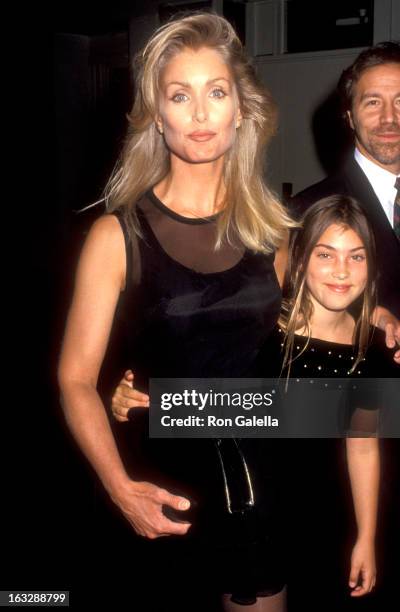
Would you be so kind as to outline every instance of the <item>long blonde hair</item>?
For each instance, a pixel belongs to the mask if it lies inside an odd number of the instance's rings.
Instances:
[[[293,237],[290,250],[288,275],[289,283],[288,298],[284,300],[279,323],[285,332],[284,354],[282,371],[287,368],[287,375],[290,376],[290,366],[293,360],[293,350],[295,339],[295,332],[301,328],[305,330],[306,342],[301,352],[295,355],[297,359],[306,349],[312,333],[310,322],[313,312],[313,307],[306,282],[306,273],[311,254],[320,237],[327,228],[333,224],[347,228],[353,229],[365,246],[368,273],[366,286],[360,298],[362,302],[359,316],[356,321],[353,340],[357,347],[357,356],[350,371],[353,372],[364,356],[371,336],[370,327],[371,314],[377,303],[376,286],[376,252],[374,235],[362,209],[356,200],[348,196],[340,195],[334,195],[315,202],[305,213],[302,220],[302,226]]]
[[[229,22],[218,15],[207,13],[195,13],[165,24],[157,30],[135,60],[136,94],[133,108],[128,116],[129,124],[128,132],[121,156],[105,188],[106,211],[111,212],[121,208],[131,234],[140,233],[136,214],[135,205],[145,192],[161,181],[168,174],[170,167],[170,156],[163,137],[156,129],[155,118],[158,111],[160,74],[171,58],[186,48],[197,49],[204,47],[213,49],[219,53],[232,72],[236,87],[243,119],[232,147],[224,158],[224,178],[226,190],[223,212],[219,215],[216,248],[220,246],[224,237],[229,238],[231,230],[236,231],[243,245],[254,251],[270,252],[281,245],[288,228],[296,226],[276,197],[268,188],[263,178],[263,167],[265,148],[276,129],[277,115],[276,107],[269,93],[258,80],[239,39]]]

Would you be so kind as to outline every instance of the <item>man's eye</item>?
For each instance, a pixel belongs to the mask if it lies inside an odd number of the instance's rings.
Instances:
[[[379,100],[375,99],[371,99],[373,100],[369,100],[366,102],[366,106],[377,106],[379,104]]]

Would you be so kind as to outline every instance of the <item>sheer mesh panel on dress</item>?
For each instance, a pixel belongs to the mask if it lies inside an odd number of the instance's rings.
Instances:
[[[218,215],[205,218],[190,218],[182,216],[169,209],[155,196],[153,192],[149,192],[138,204],[159,244],[168,256],[180,264],[198,273],[206,274],[211,273],[219,273],[232,268],[243,258],[244,250],[237,239],[232,245],[225,241],[219,250],[215,251],[216,233],[216,220]]]

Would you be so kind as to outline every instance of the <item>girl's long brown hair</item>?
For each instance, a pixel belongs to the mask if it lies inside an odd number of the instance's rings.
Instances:
[[[311,254],[320,237],[329,226],[334,225],[352,229],[360,238],[366,251],[367,266],[368,272],[366,286],[361,297],[362,303],[360,313],[356,321],[353,341],[357,346],[357,355],[351,373],[363,358],[370,339],[370,321],[373,310],[377,303],[376,288],[376,252],[374,235],[362,209],[357,201],[349,196],[339,195],[334,195],[315,202],[306,212],[302,219],[302,227],[293,234],[291,242],[288,271],[289,297],[284,300],[281,316],[279,322],[285,333],[284,356],[282,370],[288,368],[287,376],[290,376],[290,366],[293,360],[293,349],[296,330],[305,329],[307,340],[303,349],[296,358],[306,349],[311,337],[311,328],[310,324],[313,308],[306,282],[306,272]]]

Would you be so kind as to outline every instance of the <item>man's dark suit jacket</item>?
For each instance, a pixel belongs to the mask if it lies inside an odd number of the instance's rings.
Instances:
[[[335,175],[330,176],[304,190],[292,198],[290,205],[293,214],[298,217],[310,206],[319,199],[335,194],[349,195],[358,200],[371,224],[375,236],[377,255],[378,281],[378,303],[387,308],[400,319],[400,242],[397,238],[377,197],[368,179],[352,155],[347,161],[342,170]]]

